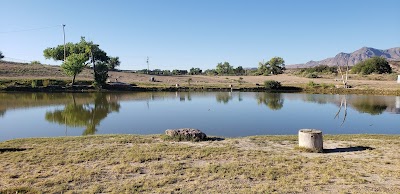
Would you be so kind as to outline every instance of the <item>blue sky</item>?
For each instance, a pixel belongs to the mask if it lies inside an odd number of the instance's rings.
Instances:
[[[256,67],[259,61],[267,60],[275,56],[283,57],[287,64],[303,63],[312,60],[319,60],[333,56],[340,52],[351,52],[365,46],[381,49],[386,49],[400,46],[400,0],[333,0],[329,1],[313,0],[195,0],[116,0],[112,1],[100,0],[3,0],[0,7],[0,49],[6,57],[22,61],[38,60],[50,64],[61,64],[57,62],[43,59],[43,49],[63,43],[61,24],[66,24],[66,42],[76,42],[83,36],[96,43],[111,56],[119,56],[122,63],[119,69],[146,69],[146,57],[150,56],[150,68],[168,69],[213,68],[220,62],[228,61],[232,66]]]

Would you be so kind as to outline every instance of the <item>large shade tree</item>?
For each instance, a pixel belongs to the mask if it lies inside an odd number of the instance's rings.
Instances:
[[[107,63],[107,66],[111,66],[113,67],[118,66],[120,62],[118,57],[109,57],[106,52],[100,49],[99,45],[94,43],[91,41],[85,41],[85,37],[81,37],[80,42],[76,43],[68,43],[65,45],[65,49],[66,61],[68,57],[74,54],[83,54],[85,58],[85,65],[92,64],[95,78],[96,81],[97,75],[95,66],[96,62],[102,62]],[[52,59],[58,61],[64,61],[64,45],[57,45],[59,46],[46,48],[43,52],[46,59]],[[112,63],[111,65],[108,63]]]
[[[220,62],[222,63],[218,63],[216,67],[216,72],[220,75],[225,75],[232,74],[234,73],[234,69],[233,66],[230,65],[229,62],[223,62],[225,63]]]
[[[282,74],[285,69],[285,61],[280,57],[273,57],[267,62],[260,62],[259,65],[257,72],[261,75],[267,75],[271,74],[275,75],[278,74]]]
[[[4,56],[2,52],[0,50],[0,61],[3,57],[4,59]]]

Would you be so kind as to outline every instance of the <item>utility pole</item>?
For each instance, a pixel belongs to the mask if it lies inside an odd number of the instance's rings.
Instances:
[[[64,63],[66,60],[66,50],[65,35],[65,26],[67,25],[64,24],[62,25],[63,29],[63,33],[64,47]]]
[[[146,62],[148,67],[147,70],[147,74],[149,74],[149,57],[147,57],[147,61]]]

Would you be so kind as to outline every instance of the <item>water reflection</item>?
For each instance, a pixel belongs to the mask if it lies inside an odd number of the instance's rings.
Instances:
[[[398,128],[399,122],[398,115],[393,114],[400,114],[400,97],[392,96],[342,95],[327,95],[292,93],[236,92],[130,92],[124,93],[0,93],[0,141],[20,137],[28,137],[59,136],[64,135],[65,128],[75,128],[68,131],[68,135],[123,133],[146,134],[163,133],[165,129],[187,127],[199,128],[214,135],[229,136],[238,136],[268,134],[293,134],[300,128],[318,128],[323,129],[329,133],[399,133]],[[290,118],[291,122],[280,122],[285,118]],[[336,120],[333,117],[341,110]],[[341,127],[338,126],[345,120],[345,125]],[[265,119],[270,124],[265,126]],[[23,118],[24,122],[18,122]]]
[[[232,93],[230,92],[220,92],[216,94],[216,100],[218,103],[222,103],[227,104],[231,99],[232,101]]]
[[[72,95],[73,103],[67,105],[61,110],[50,111],[45,113],[45,119],[50,122],[68,126],[71,127],[86,127],[82,135],[88,135],[95,134],[97,130],[96,128],[102,120],[106,118],[109,113],[114,112],[118,112],[120,108],[120,103],[111,101],[108,95],[101,93],[93,94],[94,103],[90,103],[80,104],[76,103],[75,95]]]
[[[284,100],[281,93],[256,93],[256,97],[258,104],[263,104],[270,108],[272,110],[279,110],[283,107],[284,101]]]

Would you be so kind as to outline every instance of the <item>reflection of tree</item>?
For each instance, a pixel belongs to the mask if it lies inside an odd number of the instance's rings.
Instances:
[[[106,94],[96,93],[94,96],[94,104],[86,103],[88,104],[76,104],[74,95],[73,97],[74,103],[66,105],[64,109],[46,113],[45,117],[47,121],[55,123],[64,124],[71,127],[86,127],[85,132],[84,130],[83,135],[88,135],[93,134],[97,131],[96,126],[98,126],[103,119],[107,117],[108,114],[115,111],[118,112],[120,107],[119,102],[108,102]]]
[[[363,113],[368,113],[372,115],[377,115],[381,114],[386,110],[387,106],[388,105],[378,103],[364,98],[365,99],[362,99],[352,102],[352,107],[356,110]]]
[[[218,103],[224,102],[223,103],[225,104],[229,102],[229,100],[233,99],[232,98],[232,95],[228,92],[220,92],[216,94],[216,99]]]
[[[256,93],[256,97],[258,104],[263,104],[267,106],[272,110],[279,110],[283,107],[284,101],[284,99],[282,98],[280,93]]]

